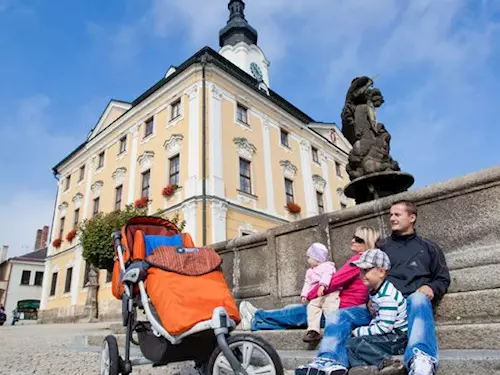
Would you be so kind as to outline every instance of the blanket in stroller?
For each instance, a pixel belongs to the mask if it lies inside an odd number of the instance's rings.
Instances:
[[[190,329],[198,323],[212,318],[214,308],[220,306],[225,308],[231,318],[238,324],[241,319],[234,299],[224,278],[221,268],[222,259],[213,249],[203,248],[186,248],[179,246],[159,246],[145,259],[150,266],[146,282],[146,288],[147,292],[164,328],[172,335],[178,335]]]

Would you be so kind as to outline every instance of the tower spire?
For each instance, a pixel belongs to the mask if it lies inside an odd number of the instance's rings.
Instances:
[[[219,39],[220,47],[223,47],[227,45],[234,45],[240,42],[244,42],[250,45],[257,44],[258,34],[257,32],[247,21],[244,14],[245,4],[243,0],[230,0],[228,6],[230,12],[229,19],[225,27],[220,30],[219,35]]]

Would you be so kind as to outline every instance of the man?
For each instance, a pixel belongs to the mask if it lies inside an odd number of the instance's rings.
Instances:
[[[438,363],[438,348],[434,325],[433,306],[446,292],[450,284],[450,277],[443,252],[436,244],[417,235],[415,229],[417,210],[415,204],[409,201],[399,201],[392,204],[390,212],[391,236],[380,241],[378,247],[388,255],[392,266],[387,279],[407,298],[408,312],[408,343],[404,356],[404,361],[410,375],[435,375]],[[345,375],[349,366],[346,348],[346,342],[355,328],[369,324],[371,315],[366,307],[359,307],[341,309],[335,314],[328,317],[323,339],[321,343],[317,359],[311,363],[296,369],[296,375]]]

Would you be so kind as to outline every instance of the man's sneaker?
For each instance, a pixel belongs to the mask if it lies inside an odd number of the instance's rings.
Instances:
[[[242,301],[240,304],[239,309],[241,321],[237,328],[237,329],[244,330],[251,330],[251,323],[254,317],[255,313],[258,309],[246,301]]]
[[[409,375],[435,375],[435,367],[436,359],[428,355],[422,351],[416,348],[415,347],[413,351],[414,355],[412,361],[411,360]]]
[[[309,364],[302,366],[298,367],[295,371],[295,375],[343,375],[347,374],[347,369],[343,366],[332,360],[327,358],[317,358]]]
[[[376,366],[356,366],[358,367],[354,367],[349,370],[349,375],[377,375],[379,374],[378,367]]]

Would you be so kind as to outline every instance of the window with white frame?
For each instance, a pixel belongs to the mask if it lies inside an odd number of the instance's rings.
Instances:
[[[98,168],[100,168],[104,166],[105,151],[102,151],[98,156]]]
[[[251,162],[245,159],[241,158],[239,160],[239,165],[240,187],[240,191],[250,194],[252,193],[251,184]]]
[[[55,296],[56,292],[57,284],[58,274],[57,272],[53,272],[52,275],[51,285],[50,292],[49,296]]]
[[[247,125],[248,125],[248,112],[247,108],[239,104],[237,104],[237,120]]]
[[[120,185],[115,188],[115,211],[119,211],[121,208],[122,197],[123,189],[123,185]]]
[[[285,193],[286,203],[292,203],[294,202],[294,198],[293,181],[287,178],[284,179],[285,185]]]
[[[28,285],[30,284],[30,280],[31,272],[30,270],[23,270],[20,284],[23,285]]]
[[[35,276],[34,285],[37,286],[42,286],[43,282],[43,278],[44,272],[40,271],[36,271]]]
[[[84,165],[80,167],[79,174],[79,180],[78,180],[79,182],[83,180],[84,179],[85,169],[85,165]]]
[[[180,155],[178,154],[169,159],[169,183],[172,184],[179,185],[180,183]]]
[[[154,127],[154,122],[152,117],[145,122],[145,129],[144,138],[145,138],[149,136],[153,133]]]
[[[59,233],[59,237],[57,238],[62,239],[63,239],[64,230],[65,222],[65,217],[61,217],[60,222]]]
[[[93,201],[93,217],[95,217],[99,212],[100,199],[99,197],[95,197]]]
[[[316,197],[318,209],[318,213],[321,214],[325,213],[324,212],[324,206],[323,193],[318,191],[316,191]]]
[[[335,166],[336,174],[338,177],[342,177],[342,175],[341,164],[339,162],[335,161]]]
[[[118,155],[122,154],[126,151],[127,141],[127,136],[122,136],[124,137],[120,138],[119,144],[119,148]]]
[[[286,131],[282,129],[280,129],[280,135],[281,145],[282,145],[286,147],[290,147],[289,144],[289,133]]]
[[[170,119],[173,120],[181,116],[181,99],[179,98],[171,104],[171,108]]]
[[[80,209],[78,208],[74,210],[74,216],[73,229],[77,229],[79,221],[79,217]]]
[[[141,197],[145,197],[149,198],[150,194],[150,178],[151,174],[150,170],[146,170],[146,171],[142,173],[142,178],[141,193]]]
[[[312,158],[313,162],[319,163],[318,150],[317,148],[313,147],[311,149],[312,154]]]
[[[65,180],[65,190],[69,190],[70,187],[71,175],[68,175]]]
[[[69,267],[66,271],[66,277],[65,282],[64,293],[68,293],[71,291],[72,275],[73,271],[73,267]]]

